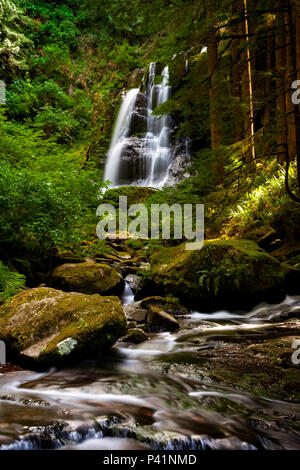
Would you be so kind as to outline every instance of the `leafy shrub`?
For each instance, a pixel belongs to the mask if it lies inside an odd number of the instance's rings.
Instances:
[[[10,271],[8,267],[6,266],[0,261],[0,304],[2,304],[19,291],[19,289],[25,285],[25,277],[21,274],[14,272]]]

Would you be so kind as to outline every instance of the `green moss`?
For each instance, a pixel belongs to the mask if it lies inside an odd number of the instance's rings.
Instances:
[[[121,290],[123,282],[119,273],[112,267],[105,264],[99,264],[91,262],[84,262],[86,263],[70,264],[65,264],[55,268],[52,274],[52,282],[53,286],[66,291],[75,291],[90,294],[97,293],[102,294],[114,291],[117,293]]]
[[[91,296],[77,293],[71,293],[67,294],[53,289],[45,288],[38,288],[17,295],[8,303],[0,309],[0,336],[10,347],[15,352],[35,357],[36,360],[50,363],[59,361],[60,357],[57,347],[58,343],[68,338],[76,339],[77,343],[73,356],[92,354],[106,350],[121,336],[125,334],[127,327],[126,319],[118,298],[112,297],[102,297],[96,294]],[[35,352],[26,350],[34,348],[36,345],[40,345]],[[5,312],[5,317],[1,315]]]
[[[142,203],[146,201],[155,191],[154,189],[143,187],[128,186],[124,186],[106,191],[102,198],[101,203],[109,203],[113,205],[118,209],[119,201],[119,196],[127,196],[127,200],[128,206],[138,203]]]
[[[218,298],[229,298],[233,296],[244,297],[246,302],[251,296],[259,296],[278,288],[282,284],[284,276],[279,262],[270,256],[255,243],[247,240],[210,240],[205,242],[203,250],[191,251],[185,250],[185,244],[162,250],[151,258],[151,276],[153,281],[158,284],[163,285],[166,293],[171,293],[181,298],[188,298],[200,300]]]

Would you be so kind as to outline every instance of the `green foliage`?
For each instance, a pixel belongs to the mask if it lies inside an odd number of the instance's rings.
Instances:
[[[285,218],[285,226],[277,227],[286,234],[292,230],[297,228],[300,218],[300,210],[296,204],[292,203],[285,189],[285,170],[281,169],[271,177],[266,174],[261,178],[261,183],[241,197],[237,205],[230,210],[230,217],[227,232],[232,233],[237,232],[241,234],[258,227],[265,226],[280,225],[280,219]],[[294,166],[290,166],[290,183],[292,187],[296,185],[296,170]]]
[[[0,304],[5,302],[19,291],[21,287],[25,286],[25,277],[17,272],[10,271],[8,267],[6,266],[0,261]]]
[[[98,174],[93,170],[80,171],[81,159],[79,155],[52,141],[45,141],[40,133],[29,127],[5,121],[2,116],[0,120],[0,209],[1,239],[14,243],[19,242],[39,252],[54,251],[57,247],[68,246],[78,243],[86,236],[85,227],[89,227],[89,223],[97,224],[94,215],[98,202],[98,196],[101,185],[101,174],[97,176],[98,184],[91,179]]]
[[[31,44],[30,40],[22,33],[22,26],[30,24],[29,18],[25,16],[21,10],[17,7],[13,1],[9,0],[0,0],[0,74],[7,79],[7,77],[12,76],[19,70],[23,70],[27,68],[26,59],[26,52]]]

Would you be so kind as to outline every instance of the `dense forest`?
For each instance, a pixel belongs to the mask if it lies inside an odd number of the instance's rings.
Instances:
[[[237,428],[222,428],[225,436],[238,436],[254,448],[299,448],[299,368],[288,359],[294,352],[290,342],[299,335],[299,307],[284,303],[285,296],[300,294],[300,0],[69,0],[61,1],[27,0],[0,0],[0,80],[6,97],[0,106],[0,295],[0,337],[7,345],[10,362],[29,369],[56,363],[61,344],[70,339],[80,346],[75,359],[105,350],[126,334],[126,342],[137,344],[162,331],[178,331],[182,314],[223,310],[249,312],[258,302],[283,303],[276,313],[263,313],[258,321],[278,321],[269,334],[237,335],[228,346],[223,336],[208,336],[208,349],[221,348],[221,352],[198,353],[193,349],[189,356],[178,359],[173,350],[161,360],[161,373],[182,375],[185,363],[188,376],[205,379],[259,396],[266,396],[296,403],[293,411],[283,407],[279,414],[297,417],[293,420],[271,426],[262,438],[247,431],[242,437]],[[116,120],[127,91],[140,88],[138,97],[145,96],[153,62],[157,69],[152,86],[169,86],[172,91],[152,112],[159,122],[167,116],[171,124],[169,148],[187,147],[188,156],[175,183],[158,188],[132,184],[111,189],[104,172]],[[117,206],[119,195],[127,195],[130,203],[159,204],[205,204],[205,248],[196,253],[185,252],[181,240],[101,240],[96,236],[97,208],[102,201]],[[72,316],[72,321],[53,339],[53,326],[49,327],[44,308],[35,324],[30,317],[38,314],[38,302],[58,302],[54,309],[58,326]],[[146,316],[124,307],[127,319],[117,298],[122,298],[124,285],[135,295],[131,302],[139,312],[148,312]],[[231,409],[220,403],[214,405],[214,418],[206,418],[212,426]],[[182,409],[192,422],[192,435],[200,433],[194,418],[189,417],[190,398],[182,398]],[[104,318],[105,338],[95,335],[100,322],[95,313],[100,304]],[[162,447],[151,433],[140,439],[136,430],[135,440]],[[40,345],[40,362],[32,349],[33,343]],[[277,431],[291,435],[289,443],[277,435]],[[153,423],[146,413],[140,421],[148,426]],[[185,421],[167,430],[179,432]],[[142,133],[137,125],[133,136],[138,140]],[[244,416],[240,402],[237,414]],[[188,340],[190,345],[196,336],[194,332]],[[91,312],[92,318],[85,319],[86,311]],[[178,341],[187,341],[183,332]],[[102,294],[97,302],[92,294]],[[240,448],[236,440],[230,446]],[[209,317],[199,319],[208,324]]]

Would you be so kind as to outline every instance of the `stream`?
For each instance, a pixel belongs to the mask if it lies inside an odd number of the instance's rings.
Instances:
[[[212,313],[193,312],[180,318],[181,329],[174,333],[151,334],[150,340],[138,345],[118,342],[106,356],[92,358],[69,368],[53,369],[43,373],[28,371],[17,371],[0,375],[0,450],[53,449],[125,450],[148,449],[162,450],[253,449],[300,449],[300,403],[269,398],[243,390],[238,386],[230,387],[205,375],[205,367],[199,365],[198,359],[214,348],[229,341],[247,344],[296,334],[281,320],[282,312],[299,310],[300,297],[288,297],[281,305],[261,305],[244,315],[223,311]],[[123,297],[123,302],[131,301],[128,288]]]

